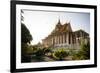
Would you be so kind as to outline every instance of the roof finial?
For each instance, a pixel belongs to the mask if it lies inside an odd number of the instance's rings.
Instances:
[[[71,20],[70,19],[68,23],[70,24]]]
[[[59,16],[58,23],[59,24],[61,24],[60,19],[60,18]]]

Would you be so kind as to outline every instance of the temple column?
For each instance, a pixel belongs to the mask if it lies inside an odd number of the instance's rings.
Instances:
[[[67,43],[67,33],[65,34],[66,36],[66,45]]]
[[[62,36],[62,45],[63,43],[63,34]]]
[[[57,36],[56,34],[56,45],[58,41]]]
[[[59,36],[59,45],[60,43],[60,34]]]
[[[67,32],[66,37],[66,43],[69,44],[69,34]]]
[[[57,36],[56,34],[56,45],[58,41]]]
[[[72,34],[70,34],[70,44],[72,44]]]
[[[69,45],[71,41],[70,37],[71,39],[70,32],[68,35],[68,43]]]
[[[72,41],[71,39],[72,42],[70,43],[73,44],[73,38],[71,34]]]
[[[58,45],[59,43],[59,35],[58,37]]]
[[[55,45],[56,43],[56,36],[54,37],[55,39]]]
[[[56,43],[56,35],[55,37],[55,45]]]
[[[64,34],[64,41],[66,45],[66,34]]]
[[[60,46],[62,43],[62,35],[60,35]]]
[[[61,35],[61,44],[63,44],[63,35]]]
[[[63,42],[63,35],[61,35],[61,45]]]
[[[65,43],[65,34],[63,34],[63,43]]]
[[[59,36],[59,45],[60,43],[60,34]]]
[[[59,44],[59,36],[57,36],[57,44]]]
[[[66,45],[66,34],[64,34],[64,39]]]
[[[52,37],[52,43],[54,46],[54,37]]]
[[[62,45],[64,42],[64,36],[62,34]]]
[[[62,42],[62,36],[60,34],[60,45]]]

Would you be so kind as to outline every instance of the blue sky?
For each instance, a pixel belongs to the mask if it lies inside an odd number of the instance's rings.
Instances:
[[[81,29],[82,29],[87,32],[90,33],[90,15],[89,13],[85,13],[69,12],[60,12],[44,11],[35,11],[27,10],[23,10],[24,12],[24,16],[23,14],[24,18],[24,22],[27,27],[30,31],[31,35],[32,33],[33,39],[32,44],[36,44],[46,37],[46,35],[47,37],[49,33],[50,34],[55,27],[55,26],[57,23],[60,18],[61,23],[63,24],[67,22],[70,22],[71,24],[72,30],[75,31]]]

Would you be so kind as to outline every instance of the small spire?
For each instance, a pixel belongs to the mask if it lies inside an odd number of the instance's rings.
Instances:
[[[21,8],[21,13],[25,13],[24,12]]]
[[[68,23],[70,24],[71,20],[70,19]]]
[[[59,17],[58,24],[61,24],[60,19]]]
[[[67,23],[70,25],[70,22]]]

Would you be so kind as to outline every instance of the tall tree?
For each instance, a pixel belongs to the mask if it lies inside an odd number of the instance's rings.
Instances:
[[[29,30],[28,29],[25,25],[24,22],[24,18],[23,14],[24,16],[24,12],[25,11],[21,10],[21,62],[30,62],[31,60],[30,56],[28,56],[29,52],[31,49],[31,47],[27,44],[30,43],[32,40],[32,35],[31,35]]]
[[[22,23],[21,24],[21,42],[24,43],[30,43],[31,40],[32,42],[32,34],[31,36],[30,32],[26,26]]]
[[[21,24],[21,62],[30,62],[31,60],[31,59],[28,55],[27,57],[29,50],[30,52],[31,47],[27,44],[30,43],[31,40],[32,42],[32,34],[31,36],[30,32],[26,26],[22,23]]]

